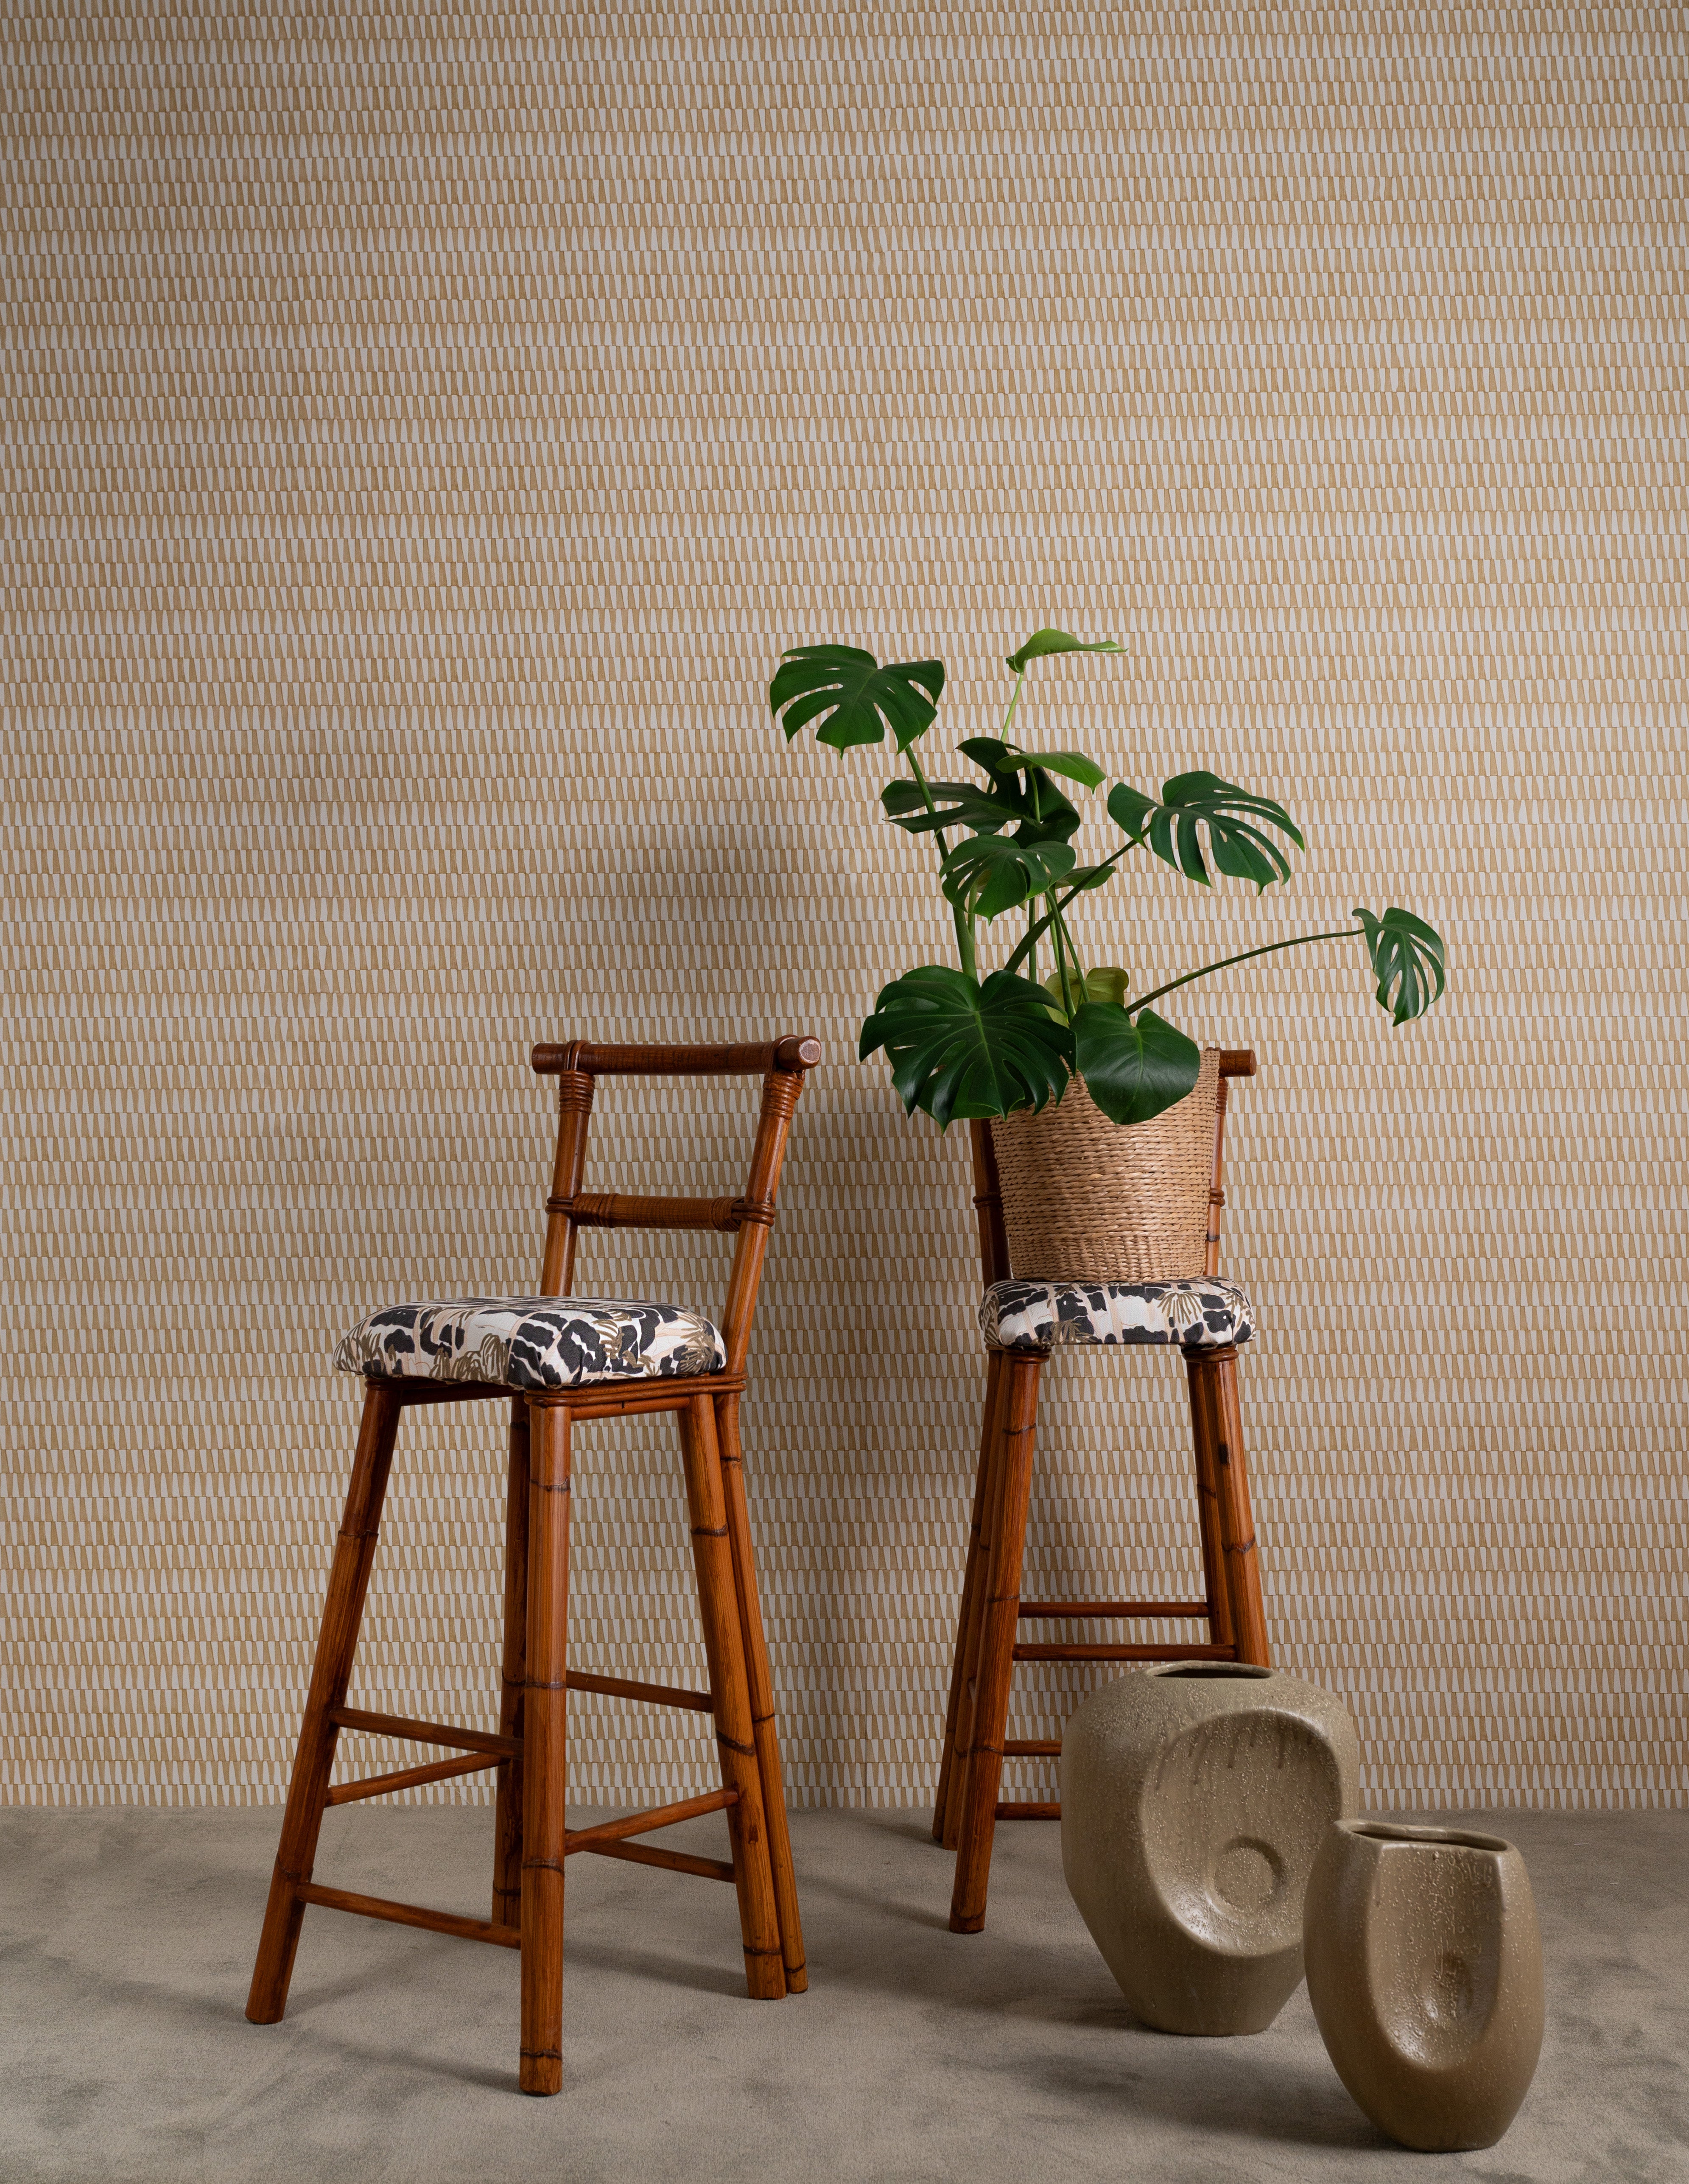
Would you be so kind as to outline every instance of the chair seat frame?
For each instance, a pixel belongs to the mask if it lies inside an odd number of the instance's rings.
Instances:
[[[723,1323],[727,1368],[707,1374],[605,1381],[517,1396],[500,1384],[384,1379],[370,1379],[246,2014],[255,2023],[282,2017],[306,1907],[313,1905],[517,1949],[521,1956],[520,2083],[526,2092],[552,2094],[561,2089],[564,1877],[567,1858],[587,1852],[734,1884],[749,1994],[777,2000],[808,1985],[789,1835],[773,1695],[749,1519],[739,1415],[751,1326],[794,1106],[821,1049],[813,1039],[791,1037],[754,1046],[536,1046],[535,1072],[559,1077],[559,1130],[540,1291],[571,1295],[577,1231],[585,1226],[710,1229],[738,1234]],[[408,1407],[490,1400],[510,1404],[500,1719],[497,1735],[349,1707],[346,1700],[400,1420]],[[566,1655],[572,1430],[577,1421],[663,1412],[677,1418],[709,1687],[702,1691],[570,1669]],[[680,1076],[755,1073],[763,1076],[761,1107],[746,1190],[736,1201],[583,1195],[580,1191],[595,1080],[601,1075]],[[321,1820],[330,1807],[497,1768],[491,1916],[484,1920],[325,1886],[314,1878]],[[721,1788],[576,1830],[566,1827],[566,1706],[570,1690],[712,1715]],[[342,1730],[370,1732],[438,1747],[458,1756],[335,1785],[331,1779]],[[643,1838],[668,1825],[716,1810],[725,1814],[732,1856],[724,1861],[654,1846]]]

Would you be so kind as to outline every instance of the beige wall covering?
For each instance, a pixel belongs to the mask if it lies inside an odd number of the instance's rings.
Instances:
[[[1245,1381],[1271,1626],[1282,1659],[1352,1705],[1374,1806],[1685,1802],[1685,31],[1676,8],[515,15],[59,9],[17,5],[0,62],[6,1343],[2,1795],[20,1802],[269,1801],[282,1790],[354,1422],[330,1346],[360,1306],[533,1277],[550,1113],[524,1061],[536,1035],[818,1032],[830,1055],[801,1110],[750,1415],[767,1602],[799,1801],[906,1803],[932,1784],[981,1375],[963,1145],[906,1121],[853,1035],[879,981],[946,944],[920,853],[873,817],[878,756],[783,749],[761,695],[782,644],[833,636],[949,660],[944,738],[989,727],[1008,687],[1000,655],[1041,622],[1120,638],[1124,660],[1040,670],[1029,733],[1078,741],[1140,783],[1201,762],[1283,796],[1311,837],[1290,896],[1201,899],[1157,866],[1119,890],[1099,933],[1141,978],[1369,903],[1416,905],[1449,936],[1454,989],[1424,1027],[1391,1033],[1350,952],[1311,953],[1227,978],[1181,1010],[1192,1031],[1256,1045],[1263,1075],[1237,1099],[1229,1256],[1265,1319]],[[499,1558],[499,1429],[459,1418],[423,1424],[404,1453],[360,1674],[376,1702],[490,1715]],[[1034,1518],[1040,1584],[1176,1582],[1194,1562],[1177,1371],[1061,1364]],[[583,1449],[575,1635],[583,1658],[682,1670],[692,1651],[676,1468],[661,1440],[599,1429]],[[588,1797],[701,1780],[702,1741],[583,1703],[574,1780]],[[727,1178],[749,1100],[711,1092],[687,1103],[682,1173]],[[723,1262],[699,1252],[589,1259],[588,1279],[700,1289]],[[660,1173],[657,1108],[622,1095],[601,1138],[637,1177]]]

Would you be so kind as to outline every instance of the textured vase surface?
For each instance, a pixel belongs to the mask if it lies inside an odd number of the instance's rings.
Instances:
[[[1257,2031],[1269,2025],[1302,1977],[1302,1894],[1315,1858],[1334,1821],[1356,1810],[1359,1751],[1351,1718],[1331,1695],[1283,1673],[1231,1663],[1191,1662],[1126,1675],[1095,1691],[1073,1714],[1063,1732],[1061,1775],[1062,1862],[1068,1888],[1135,2016],[1151,2026],[1181,2034],[1226,2035]]]
[[[1534,1901],[1522,1856],[1502,1838],[1462,1830],[1352,1821],[1333,1826],[1316,1859],[1305,1900],[1305,1953],[1310,1999],[1331,2060],[1352,2098],[1379,2127],[1404,2145],[1426,2151],[1491,2146],[1508,2129],[1530,2085],[1541,2049],[1544,2020],[1542,1963]]]

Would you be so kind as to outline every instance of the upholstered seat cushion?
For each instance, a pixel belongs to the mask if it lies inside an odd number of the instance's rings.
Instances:
[[[1234,1283],[1207,1277],[1156,1283],[1000,1281],[988,1288],[980,1308],[980,1323],[989,1348],[1041,1354],[1057,1346],[1176,1346],[1189,1350],[1241,1345],[1254,1335],[1254,1312],[1246,1292]]]
[[[371,1378],[416,1378],[489,1383],[532,1393],[602,1381],[704,1374],[724,1369],[727,1348],[716,1327],[694,1310],[659,1302],[582,1298],[505,1297],[395,1305],[371,1313],[342,1340],[335,1356],[336,1368]]]

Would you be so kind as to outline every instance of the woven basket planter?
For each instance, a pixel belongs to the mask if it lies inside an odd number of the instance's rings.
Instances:
[[[1147,1123],[1125,1128],[1110,1122],[1096,1106],[1080,1079],[1073,1078],[1058,1105],[999,1120],[992,1128],[1012,1273],[1017,1279],[1140,1282],[1200,1277],[1204,1273],[1215,1148],[1219,1050],[1204,1049],[1199,1081],[1190,1095]]]

